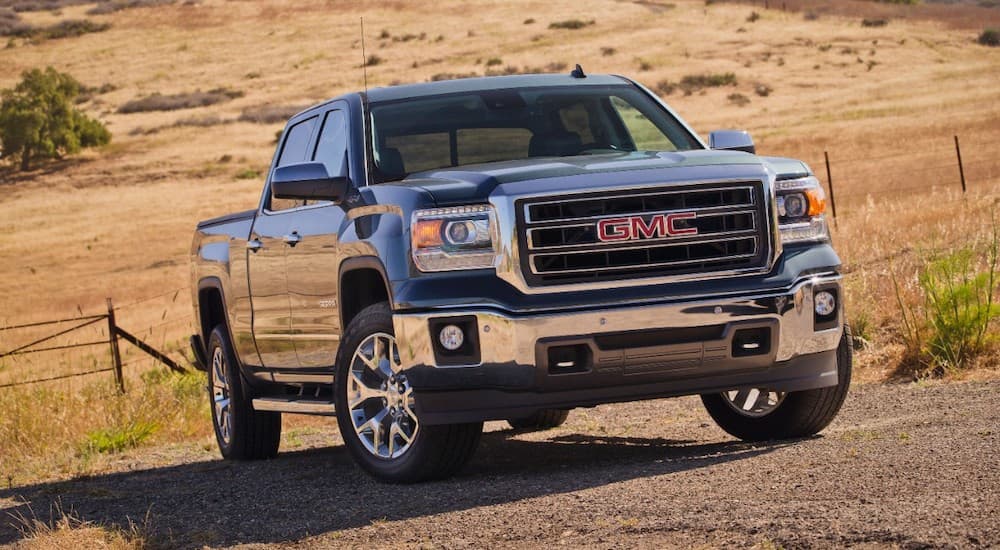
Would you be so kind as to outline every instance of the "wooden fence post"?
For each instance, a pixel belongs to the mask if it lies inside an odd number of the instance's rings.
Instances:
[[[828,152],[824,150],[824,155],[829,188],[830,192],[830,201],[835,227],[839,228],[839,224],[837,220],[837,213],[834,190],[834,185],[832,179],[830,163]]]
[[[958,136],[955,134],[954,138],[957,157],[960,174],[960,177],[963,194],[967,193],[966,192],[966,181],[964,173],[964,167],[963,165]]]
[[[115,380],[119,393],[124,394],[125,392],[120,351],[118,345],[118,331],[115,320],[115,314],[111,298],[107,298],[109,339],[109,343],[111,352],[115,376]]]

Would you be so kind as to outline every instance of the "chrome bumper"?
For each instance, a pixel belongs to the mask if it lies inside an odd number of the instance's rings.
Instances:
[[[480,366],[500,364],[534,366],[538,363],[539,341],[561,339],[662,328],[686,328],[759,322],[775,327],[774,346],[768,357],[768,361],[783,362],[798,357],[836,349],[841,338],[843,319],[842,307],[838,307],[838,322],[831,328],[815,331],[813,298],[816,288],[836,288],[842,302],[843,294],[840,290],[840,275],[832,273],[800,280],[786,290],[755,295],[686,301],[576,312],[514,316],[479,307],[448,309],[417,313],[396,313],[393,317],[401,362],[405,367],[434,367],[440,369],[475,369]],[[476,316],[481,362],[473,365],[438,367],[428,321],[450,316]],[[689,347],[678,351],[689,354],[698,352]],[[701,352],[705,361],[709,349],[702,347]]]

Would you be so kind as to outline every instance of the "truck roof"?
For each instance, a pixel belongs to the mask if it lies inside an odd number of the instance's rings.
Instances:
[[[597,74],[579,78],[566,74],[536,74],[467,78],[368,89],[367,93],[368,101],[379,102],[454,93],[486,91],[497,89],[524,88],[554,86],[622,85],[630,82],[621,76]]]

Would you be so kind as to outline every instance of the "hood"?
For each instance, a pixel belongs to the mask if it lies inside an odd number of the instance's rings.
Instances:
[[[796,174],[808,169],[802,162],[774,157],[761,157],[738,151],[697,150],[684,152],[628,152],[585,156],[536,158],[472,165],[413,173],[399,184],[421,188],[433,196],[435,201],[442,206],[482,201],[502,185],[505,194],[540,193],[557,193],[561,191],[578,191],[582,188],[664,182],[738,178],[760,178],[773,171],[782,179],[784,174]]]

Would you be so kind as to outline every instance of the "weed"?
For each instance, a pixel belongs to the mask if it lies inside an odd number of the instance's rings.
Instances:
[[[864,27],[869,27],[873,28],[878,27],[884,27],[888,25],[888,19],[883,18],[879,18],[871,19],[866,18],[862,20],[861,25]]]
[[[743,94],[737,93],[733,93],[727,96],[727,98],[730,102],[740,107],[743,107],[750,104],[751,100]]]
[[[684,76],[680,82],[679,87],[688,95],[696,91],[709,87],[735,86],[737,83],[737,79],[734,73],[720,73],[716,74],[700,74]]]
[[[601,55],[606,57],[608,56],[612,56],[617,52],[616,48],[612,47],[601,47],[600,49]]]
[[[746,21],[752,23],[758,21],[761,17],[759,13],[755,11],[753,11],[746,19]]]
[[[852,338],[852,347],[856,350],[864,349],[870,345],[872,334],[872,323],[870,315],[865,309],[859,309],[848,323],[851,328]]]
[[[364,66],[375,66],[383,63],[386,60],[376,54],[370,54],[364,62]]]
[[[758,96],[763,97],[767,97],[773,92],[773,88],[766,84],[758,83],[755,87],[754,91]]]
[[[257,179],[261,177],[261,173],[259,170],[252,168],[244,168],[233,175],[237,179],[245,180],[246,179]],[[280,132],[279,137],[280,139]]]
[[[157,425],[151,422],[139,421],[133,421],[123,425],[89,432],[83,445],[83,453],[117,453],[128,449],[137,447],[152,435],[157,429]]]
[[[550,29],[560,29],[577,30],[593,25],[597,22],[593,19],[589,20],[570,19],[568,20],[558,21],[550,23],[548,27]]]
[[[488,67],[500,65],[504,62],[501,60],[503,59],[494,57],[495,58],[491,58],[486,61],[486,66]]]
[[[1000,46],[1000,30],[992,29],[985,29],[979,36],[977,40],[979,44],[992,47],[996,47]]]

